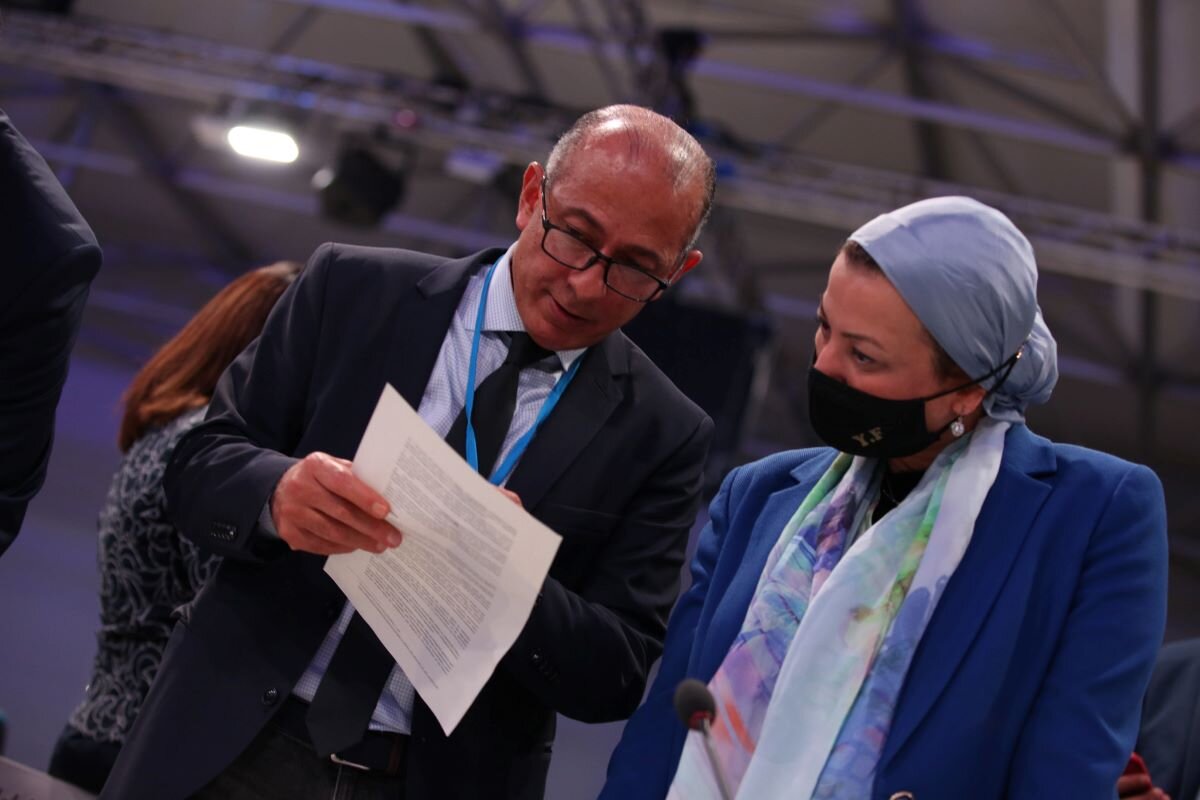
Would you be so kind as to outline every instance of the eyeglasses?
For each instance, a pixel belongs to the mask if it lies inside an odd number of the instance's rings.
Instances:
[[[615,260],[583,241],[574,233],[550,222],[548,218],[546,195],[546,179],[543,174],[541,189],[543,238],[541,245],[543,251],[558,264],[576,271],[585,271],[598,262],[604,266],[603,279],[606,286],[623,297],[636,302],[647,303],[670,286],[671,282],[662,279],[635,264]],[[682,254],[675,268],[682,259]]]

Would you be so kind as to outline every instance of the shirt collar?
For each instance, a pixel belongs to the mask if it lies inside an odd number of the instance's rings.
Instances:
[[[497,261],[489,289],[487,304],[484,315],[483,332],[501,332],[526,331],[525,326],[518,312],[513,291],[511,265],[512,254],[515,247],[515,242]],[[569,369],[577,358],[585,352],[586,348],[555,351],[564,369]],[[470,321],[468,327],[474,329],[474,307],[469,316]],[[486,276],[486,270],[479,275]]]

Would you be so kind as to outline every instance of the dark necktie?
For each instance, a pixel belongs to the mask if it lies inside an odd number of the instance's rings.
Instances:
[[[354,612],[345,634],[339,643],[309,707],[306,722],[314,746],[321,758],[341,751],[357,743],[365,733],[394,663],[393,659],[361,617]],[[472,422],[475,430],[480,471],[484,476],[490,475],[510,426],[515,408],[519,374],[522,369],[549,356],[552,352],[540,347],[524,332],[512,333],[508,354],[504,362],[479,385],[475,393]],[[465,454],[465,408],[452,425],[445,440],[461,454]]]
[[[537,345],[526,332],[511,333],[511,340],[506,360],[478,386],[475,393],[472,422],[476,437],[479,473],[486,478],[491,474],[511,425],[516,404],[519,373],[523,369],[549,356],[551,352]],[[466,413],[465,407],[453,423],[445,441],[461,454],[465,455]]]
[[[319,756],[323,758],[352,746],[362,739],[392,668],[394,660],[359,614],[355,612],[319,684],[306,716],[306,723],[313,744]]]

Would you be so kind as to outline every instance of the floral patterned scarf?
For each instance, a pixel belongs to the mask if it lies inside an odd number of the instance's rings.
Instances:
[[[872,526],[869,515],[878,499],[882,465],[876,460],[840,454],[798,507],[771,552],[739,633],[709,686],[716,699],[718,712],[712,732],[716,757],[737,798],[849,800],[869,797],[900,689],[917,646],[945,586],[969,544],[978,514],[999,470],[1008,423],[985,418],[973,433],[942,451],[914,490],[894,509]],[[720,797],[699,733],[689,734],[668,798],[683,800]]]

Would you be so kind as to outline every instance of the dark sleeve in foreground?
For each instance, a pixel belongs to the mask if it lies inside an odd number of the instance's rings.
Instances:
[[[522,685],[557,712],[584,722],[605,722],[628,718],[642,697],[651,667],[661,654],[667,617],[678,593],[679,577],[689,533],[700,503],[704,465],[713,430],[713,421],[704,415],[688,438],[653,470],[654,480],[641,488],[598,558],[586,582],[572,591],[553,578],[547,578],[526,626],[501,663]]]
[[[100,267],[101,255],[96,238],[50,169],[0,110],[0,370],[0,555],[17,536],[28,503],[44,483],[54,432],[55,411],[66,379],[70,353],[77,335],[90,283]]]

